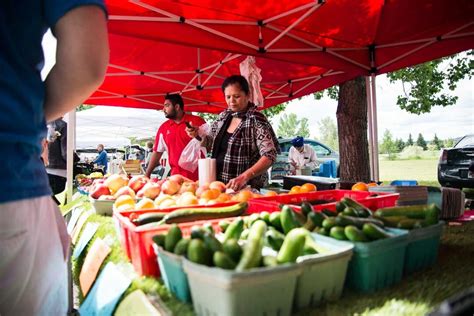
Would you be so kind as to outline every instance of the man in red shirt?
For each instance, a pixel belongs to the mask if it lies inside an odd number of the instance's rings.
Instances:
[[[178,94],[171,94],[166,96],[163,109],[165,116],[168,120],[160,126],[156,135],[153,151],[146,172],[146,176],[150,177],[151,173],[159,163],[164,151],[168,151],[168,158],[171,169],[171,174],[180,174],[192,180],[198,180],[198,169],[193,173],[181,168],[178,164],[179,159],[183,150],[191,139],[185,131],[187,122],[194,126],[200,126],[206,122],[200,117],[185,113],[184,110],[184,103],[182,97]]]

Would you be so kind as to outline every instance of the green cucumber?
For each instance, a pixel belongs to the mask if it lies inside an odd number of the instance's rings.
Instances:
[[[362,230],[357,227],[353,225],[349,225],[344,228],[345,237],[346,236],[350,241],[357,242],[365,242],[369,241],[367,237],[363,232]]]
[[[138,226],[154,222],[158,222],[162,220],[168,213],[166,212],[148,212],[140,215],[134,220],[132,220],[133,223]]]
[[[270,227],[265,234],[266,242],[273,250],[278,251],[281,247],[284,241],[285,237],[285,235],[275,229],[271,227]]]
[[[426,220],[428,225],[434,225],[438,223],[441,210],[440,209],[436,204],[432,203],[433,204],[428,205],[428,209],[426,213]]]
[[[429,205],[412,205],[410,206],[399,206],[383,208],[377,210],[374,215],[380,217],[404,216],[414,219],[425,219],[428,211],[429,211],[430,207]]]
[[[409,218],[399,221],[397,228],[410,230],[412,229],[425,227],[429,225],[427,221],[428,220],[416,219],[412,219]]]
[[[175,224],[173,224],[169,229],[166,235],[165,240],[165,250],[171,252],[173,252],[176,245],[182,238],[182,233],[180,228]]]
[[[197,225],[193,225],[191,228],[191,239],[197,239],[195,238],[202,239],[203,239],[204,233],[205,233],[205,229],[202,227]]]
[[[356,212],[354,208],[350,207],[345,207],[342,213],[344,215],[356,217],[358,217],[358,213]]]
[[[270,213],[266,211],[264,211],[260,213],[260,219],[264,220],[268,226],[269,224],[270,226]]]
[[[229,239],[234,239],[238,240],[240,237],[244,229],[244,221],[242,218],[238,218],[232,222],[228,227],[224,235],[223,241],[225,242]]]
[[[281,213],[280,211],[276,211],[271,213],[269,218],[270,222],[271,227],[272,226],[281,232],[283,232],[283,229],[281,225],[281,220],[280,215],[281,217]]]
[[[153,235],[152,239],[155,244],[163,248],[165,247],[165,241],[166,235],[164,234],[159,234],[154,236]]]
[[[230,239],[226,241],[222,244],[223,252],[227,254],[234,262],[239,262],[240,259],[242,254],[242,248],[235,239]]]
[[[337,216],[337,212],[332,211],[328,209],[322,209],[321,212],[322,213],[328,217],[332,217]]]
[[[329,234],[328,229],[327,229],[323,227],[317,227],[312,231],[314,232],[324,236],[328,236]]]
[[[277,257],[268,255],[267,256],[263,256],[262,261],[264,267],[274,267],[278,265]]]
[[[224,269],[231,270],[235,269],[236,265],[236,263],[225,253],[220,251],[216,251],[213,255],[213,262],[215,266]]]
[[[329,217],[325,219],[324,219],[322,223],[322,227],[326,228],[325,229],[329,230],[337,224],[336,221],[336,217]]]
[[[249,233],[250,230],[247,228],[243,230],[241,235],[240,238],[240,239],[245,240],[247,240]]]
[[[264,244],[264,236],[267,229],[267,226],[265,222],[261,220],[257,220],[251,227],[249,230],[249,234],[247,239],[247,243],[245,244],[241,258],[236,268],[237,271],[241,271],[253,268],[259,266],[261,261],[262,255],[262,251]]]
[[[188,208],[180,209],[170,212],[158,223],[162,224],[164,223],[168,224],[173,223],[190,222],[200,220],[214,219],[221,218],[229,217],[238,216],[242,214],[247,210],[248,206],[247,202],[242,202],[237,204],[229,206],[217,207],[195,208]]]
[[[286,205],[282,205],[281,212],[280,216],[282,228],[285,235],[289,233],[292,229],[297,228],[301,226],[299,222],[296,217],[295,213],[292,208]]]
[[[362,230],[363,232],[369,239],[374,240],[382,239],[387,238],[393,237],[393,235],[387,232],[387,231],[380,227],[371,223],[366,223],[365,225],[364,223]]]
[[[308,215],[309,214],[314,212],[312,204],[306,201],[303,201],[301,204],[301,211],[304,216],[307,217]]]
[[[355,217],[344,215],[341,212],[336,218],[336,224],[339,226],[345,226],[352,225],[357,227],[361,230],[365,223],[371,223],[376,225],[380,227],[384,227],[384,223],[380,220],[372,218],[363,218]]]
[[[282,246],[278,253],[277,258],[278,263],[287,263],[296,262],[297,257],[301,254],[304,248],[305,242],[306,237],[308,233],[305,229],[301,228],[295,228],[290,231],[285,238]]]
[[[183,255],[183,256],[187,254],[187,250],[190,242],[190,239],[186,238],[182,238],[184,239],[179,240],[175,247],[173,252],[177,255]]]
[[[346,240],[348,239],[346,235],[345,234],[344,227],[338,226],[334,226],[330,229],[329,236],[331,237],[340,240]]]
[[[356,212],[359,217],[368,217],[374,214],[373,213],[369,208],[368,208],[354,200],[348,197],[345,197],[340,200],[347,206],[354,208]]]
[[[208,232],[207,231],[204,235],[204,242],[206,245],[213,253],[217,251],[222,251],[222,245],[218,239],[212,234],[211,234]]]
[[[197,239],[191,239],[191,240],[188,246],[187,254],[187,258],[191,261],[200,264],[211,266],[213,259],[213,255],[211,251],[205,244],[203,240],[199,239],[195,238]]]
[[[374,215],[373,218],[374,218],[383,222],[385,226],[397,228],[400,221],[408,219],[408,217],[404,216],[391,216],[383,217]]]
[[[336,212],[339,213],[343,212],[346,207],[346,205],[340,201],[338,201],[337,203],[336,201],[335,208],[336,208]]]
[[[222,233],[226,233],[225,232],[230,224],[231,223],[227,220],[220,220],[218,224],[220,228]]]
[[[311,212],[310,214],[309,212],[308,218],[312,220],[315,226],[320,227],[322,226],[322,222],[328,217],[326,215],[320,212]]]

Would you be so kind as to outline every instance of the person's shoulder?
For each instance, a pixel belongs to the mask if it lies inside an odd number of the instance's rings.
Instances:
[[[249,114],[255,118],[256,119],[262,121],[268,121],[267,117],[260,111],[255,108],[251,110]]]
[[[167,129],[167,127],[168,129],[170,125],[172,121],[173,120],[167,119],[166,121],[162,123],[158,129],[158,133],[160,133]]]

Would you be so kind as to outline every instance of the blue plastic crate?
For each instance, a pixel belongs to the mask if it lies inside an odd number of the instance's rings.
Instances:
[[[435,225],[423,228],[415,229],[408,232],[408,243],[405,258],[404,273],[407,274],[423,269],[432,265],[436,262],[440,240],[443,230],[444,222],[441,222]]]
[[[418,185],[418,182],[415,180],[395,180],[391,182],[390,185],[395,186],[414,186]]]
[[[182,263],[183,257],[174,254],[154,245],[155,252],[157,253],[157,258],[160,271],[162,277],[165,284],[169,291],[173,293],[181,302],[191,303],[191,295],[189,287],[188,278],[184,271]]]

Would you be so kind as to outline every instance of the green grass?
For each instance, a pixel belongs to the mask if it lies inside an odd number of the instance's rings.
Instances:
[[[439,186],[437,179],[437,171],[438,159],[422,159],[400,160],[390,160],[380,159],[379,162],[380,178],[384,183],[388,183],[392,180],[414,180],[432,183]]]

